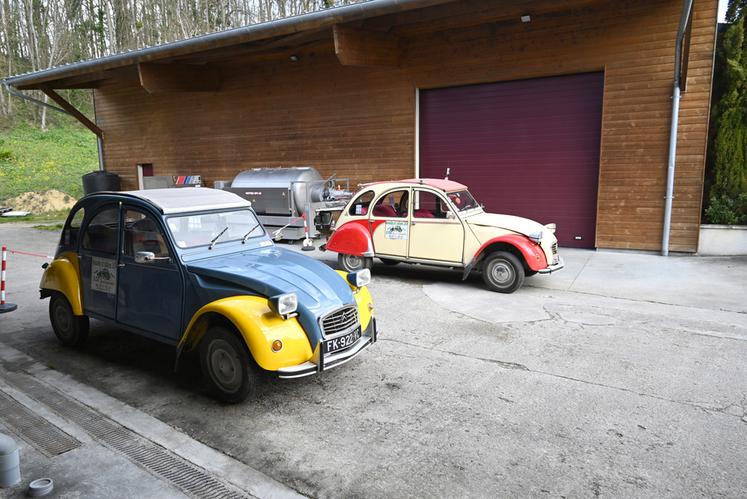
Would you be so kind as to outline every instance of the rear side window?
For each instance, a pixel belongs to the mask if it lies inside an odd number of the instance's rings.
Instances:
[[[85,215],[85,211],[83,207],[79,207],[76,211],[63,231],[61,241],[61,246],[65,247],[74,248],[76,247],[79,239],[81,226]]]
[[[82,243],[82,248],[94,252],[116,255],[118,230],[119,210],[118,206],[112,206],[99,211],[91,220],[86,228]]]
[[[367,191],[357,197],[351,206],[349,210],[349,215],[354,216],[360,216],[368,214],[369,206],[373,199],[374,195],[373,191]]]

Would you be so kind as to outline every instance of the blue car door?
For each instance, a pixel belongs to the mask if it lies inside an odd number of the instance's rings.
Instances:
[[[120,210],[118,204],[105,205],[94,212],[92,217],[86,226],[80,245],[80,270],[84,308],[87,315],[108,319],[114,319],[115,315],[117,284],[117,254],[119,231],[119,220]]]
[[[127,326],[173,341],[178,340],[182,331],[181,319],[183,290],[182,276],[175,256],[164,233],[160,219],[141,209],[124,205],[123,209],[117,305],[117,321]]]

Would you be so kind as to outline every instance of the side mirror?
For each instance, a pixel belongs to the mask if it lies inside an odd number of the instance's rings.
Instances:
[[[456,216],[454,212],[450,211],[449,210],[446,214],[446,218],[450,220],[456,219]]]
[[[150,263],[156,260],[155,254],[153,252],[145,251],[137,251],[134,258],[136,263],[144,264],[146,263]]]

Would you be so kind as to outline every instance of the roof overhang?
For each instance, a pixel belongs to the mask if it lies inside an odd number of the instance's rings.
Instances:
[[[339,7],[194,37],[187,39],[56,67],[6,78],[3,83],[21,90],[52,88],[86,88],[91,81],[104,78],[113,73],[131,71],[137,67],[142,80],[141,65],[179,58],[202,52],[219,50],[238,45],[259,44],[257,48],[271,48],[285,41],[289,43],[306,33],[321,30],[330,31],[336,26],[376,17],[400,13],[454,2],[457,0],[370,0],[365,2]],[[351,34],[346,32],[335,33],[335,39]],[[187,72],[189,67],[180,69]]]

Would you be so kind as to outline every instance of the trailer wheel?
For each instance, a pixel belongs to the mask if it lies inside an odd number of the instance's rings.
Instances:
[[[372,258],[370,257],[358,256],[346,254],[338,254],[338,263],[339,267],[348,272],[354,272],[365,269],[370,269],[372,266]]]

